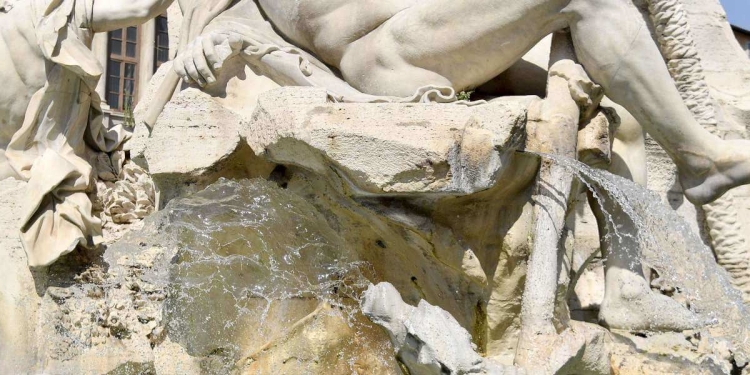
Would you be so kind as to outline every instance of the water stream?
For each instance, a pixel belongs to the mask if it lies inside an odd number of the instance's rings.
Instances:
[[[170,340],[183,346],[191,356],[211,358],[217,363],[209,372],[222,373],[229,371],[235,362],[261,350],[266,361],[255,364],[254,370],[263,373],[388,373],[394,365],[388,338],[358,311],[358,298],[370,282],[366,275],[368,268],[329,225],[320,212],[301,197],[265,180],[230,181],[221,180],[199,193],[170,202],[166,209],[149,218],[144,232],[154,236],[139,237],[139,241],[170,250],[168,263],[150,272],[155,284],[168,285],[163,317]],[[291,333],[290,328],[300,321],[305,322],[297,331]],[[304,320],[312,311],[320,311],[312,320]],[[315,309],[323,305],[331,307],[323,310]]]
[[[664,281],[675,288],[687,301],[690,309],[706,320],[718,320],[717,324],[708,328],[729,339],[747,354],[748,329],[750,321],[740,293],[730,284],[730,276],[717,264],[712,251],[686,222],[655,193],[631,181],[601,170],[595,169],[572,159],[551,155],[542,155],[569,171],[592,192],[609,222],[610,232],[606,234],[615,246],[623,245],[627,238],[638,244],[638,252],[644,265],[655,270]],[[613,217],[623,212],[634,223],[635,233]]]
[[[457,293],[456,300],[467,293],[447,281],[451,277],[416,251],[397,250],[398,237],[382,237],[374,231],[362,242],[353,241],[368,232],[360,228],[355,237],[344,235],[345,228],[326,218],[336,203],[323,203],[264,180],[231,181],[220,180],[199,193],[172,201],[166,208],[147,219],[144,230],[111,249],[113,259],[126,254],[137,254],[151,247],[165,250],[162,262],[144,272],[143,278],[153,285],[167,286],[162,319],[169,339],[183,347],[191,357],[216,359],[220,373],[229,372],[236,361],[262,349],[263,353],[253,370],[262,373],[399,373],[387,335],[363,316],[358,309],[359,294],[380,275],[387,280],[430,280],[423,288],[435,287],[436,302],[452,301],[449,292]],[[654,270],[685,299],[689,308],[705,319],[714,319],[719,322],[710,328],[712,337],[724,337],[732,341],[735,348],[747,353],[749,320],[740,293],[733,288],[725,271],[716,264],[712,252],[682,218],[653,193],[634,183],[569,159],[544,155],[558,165],[566,169],[590,188],[606,214],[611,230],[607,235],[614,244],[637,243],[636,253],[645,265]],[[320,307],[323,302],[330,307],[296,333],[288,330]],[[363,261],[367,255],[381,260],[373,263]],[[368,221],[363,221],[347,226],[375,225]],[[373,270],[373,264],[384,266],[378,273]]]

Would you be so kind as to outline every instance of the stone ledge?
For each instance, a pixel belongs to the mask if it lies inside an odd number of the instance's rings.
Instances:
[[[301,167],[319,174],[341,179],[351,187],[350,192],[354,196],[427,194],[448,195],[467,195],[488,189],[496,184],[501,173],[507,168],[512,154],[524,144],[527,98],[516,100],[502,100],[481,105],[396,103],[375,103],[361,104],[328,102],[325,89],[288,87],[269,91],[261,95],[254,112],[249,119],[236,111],[226,108],[209,95],[193,89],[184,90],[168,105],[158,121],[152,137],[144,140],[145,134],[136,137],[134,143],[146,145],[133,154],[134,159],[149,170],[166,200],[173,196],[172,191],[183,190],[180,186],[213,182],[207,176],[217,174],[226,175],[223,170],[229,162],[236,170],[238,163],[252,177],[269,173],[273,164]],[[252,152],[241,152],[249,146]]]
[[[261,97],[252,119],[241,131],[242,136],[257,154],[274,163],[299,166],[323,174],[333,167],[352,185],[357,195],[390,195],[434,193],[457,195],[471,194],[492,187],[509,162],[509,156],[522,145],[526,116],[526,104],[507,100],[473,106],[454,104],[373,103],[361,104],[327,102],[325,90],[310,88],[279,88]]]

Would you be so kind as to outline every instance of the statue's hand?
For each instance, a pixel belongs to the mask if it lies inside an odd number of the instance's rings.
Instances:
[[[224,33],[212,32],[200,36],[188,44],[187,48],[176,56],[173,67],[178,75],[187,82],[196,83],[202,87],[206,85],[216,82],[215,74],[220,70],[225,60],[234,55],[242,48],[242,39],[240,35],[232,33]]]

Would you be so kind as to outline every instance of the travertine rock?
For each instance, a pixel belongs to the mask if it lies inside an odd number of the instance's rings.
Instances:
[[[383,194],[393,195],[410,194],[440,194],[463,195],[485,190],[493,186],[506,169],[512,154],[521,147],[524,133],[526,106],[524,102],[502,101],[475,106],[436,104],[327,104],[325,89],[284,88],[272,91],[262,96],[252,119],[241,133],[255,153],[275,163],[300,166],[325,175],[330,174],[332,164],[343,180],[352,185],[354,195]]]
[[[475,345],[471,341],[471,335],[455,321],[449,313],[424,301],[420,301],[417,307],[406,304],[401,298],[398,292],[391,284],[383,283],[376,285],[370,285],[361,301],[363,313],[374,322],[384,327],[388,333],[397,353],[397,357],[412,373],[425,374],[499,374],[506,373],[498,365],[485,360],[476,351]]]
[[[453,322],[438,325],[463,330],[463,343],[472,341],[500,366],[510,366],[503,353],[513,353],[517,339],[517,323],[530,228],[528,192],[488,191],[466,197],[441,200],[433,212],[419,207],[419,201],[351,200],[329,180],[300,168],[291,167],[274,181],[220,181],[195,196],[173,200],[165,210],[150,217],[142,230],[134,231],[100,255],[67,257],[35,282],[43,293],[31,331],[45,336],[43,348],[33,339],[27,352],[41,351],[47,363],[32,362],[18,371],[80,373],[150,369],[158,374],[238,371],[247,374],[306,373],[349,374],[354,370],[361,373],[398,373],[387,337],[356,311],[356,300],[367,282],[392,282],[406,303],[424,306],[425,318],[416,318],[411,328],[418,332],[430,328],[430,311],[441,309],[440,316]],[[610,344],[604,329],[575,323],[551,344],[555,350],[548,367],[563,373],[606,373]],[[672,352],[662,340],[641,349],[653,353]],[[727,342],[709,342],[701,347],[685,344],[703,354]],[[630,362],[644,359],[626,344],[622,348]],[[503,242],[492,242],[498,228],[506,234]],[[35,297],[33,281],[23,291]],[[680,356],[680,361],[697,361],[696,356]],[[420,336],[430,343],[440,336]],[[494,258],[499,263],[486,267]],[[710,332],[700,333],[710,340]],[[462,241],[451,240],[460,234]]]
[[[229,177],[244,177],[267,176],[273,168],[271,164],[255,158],[242,140],[241,130],[246,122],[249,115],[247,108],[240,111],[233,109],[231,100],[217,98],[196,89],[188,89],[177,94],[164,110],[152,134],[149,134],[145,126],[139,126],[132,143],[129,147],[133,161],[148,170],[156,186],[158,200],[162,206],[173,198],[199,190],[214,181],[220,176]],[[263,90],[254,91],[257,96]],[[238,100],[247,98],[241,96]]]
[[[169,103],[162,116],[159,125],[148,140],[148,144],[144,152],[148,168],[153,177],[165,174],[186,175],[198,175],[210,168],[237,149],[240,142],[240,124],[242,119],[213,100],[207,95],[195,89],[189,89],[182,92]]]
[[[36,320],[38,316],[38,305],[41,299],[36,293],[33,276],[27,265],[27,260],[18,233],[24,211],[23,206],[27,183],[11,179],[0,180],[0,286],[0,312],[0,362],[5,370],[11,372],[22,373],[44,355],[37,341]]]
[[[108,180],[98,180],[94,211],[102,211],[105,229],[110,221],[115,224],[131,224],[143,219],[155,210],[156,200],[156,193],[154,184],[150,176],[143,168],[129,161],[123,165],[119,165],[119,173]],[[107,158],[106,153],[102,157]]]
[[[257,2],[240,0],[227,12],[246,17],[225,17],[212,29],[208,43],[227,46],[236,32],[246,38],[238,52],[251,66],[236,65],[235,76],[248,71],[320,88],[259,90],[236,97],[225,81],[202,92],[192,89],[181,92],[163,113],[152,138],[131,149],[135,161],[150,170],[167,206],[140,229],[111,247],[75,253],[33,277],[33,287],[40,296],[26,332],[46,339],[21,350],[24,354],[39,351],[41,360],[22,363],[18,371],[79,373],[185,372],[310,373],[399,373],[383,332],[368,324],[355,306],[363,287],[370,282],[389,281],[394,311],[370,314],[389,328],[404,365],[416,372],[506,372],[517,352],[537,350],[547,355],[521,361],[534,373],[609,373],[611,341],[603,328],[570,321],[566,303],[568,263],[556,258],[571,246],[564,224],[572,178],[569,165],[546,160],[535,188],[530,187],[540,162],[517,152],[524,144],[534,150],[574,156],[578,119],[592,117],[598,100],[588,92],[600,90],[579,68],[572,75],[556,74],[548,99],[501,100],[471,107],[467,104],[403,103],[413,100],[453,101],[456,89],[471,89],[518,55],[516,51],[495,48],[499,40],[521,49],[535,38],[494,22],[476,23],[474,28],[448,30],[442,21],[428,24],[465,43],[414,43],[400,21],[412,15],[417,26],[426,17],[465,15],[492,21],[509,12],[533,26],[523,31],[544,35],[552,31],[535,27],[536,16],[551,8],[539,0],[539,14],[528,14],[526,7],[476,9],[457,2],[454,8],[397,8],[398,15],[374,30],[362,21],[354,39],[322,27],[313,44],[303,48],[334,64],[337,71],[282,39],[266,20],[281,28],[287,20],[304,24],[316,18],[291,14],[330,16],[328,7],[312,0],[299,7],[267,7],[260,13]],[[574,29],[580,61],[637,115],[651,120],[649,130],[674,152],[687,144],[670,137],[692,132],[690,150],[706,157],[706,139],[686,113],[634,10],[614,1],[606,7],[572,6],[573,18],[552,9],[545,20]],[[621,344],[621,351],[640,360],[653,354],[673,354],[701,371],[712,361],[733,372],[745,364],[746,313],[704,253],[690,246],[669,273],[682,276],[693,293],[688,300],[666,281],[654,286],[669,297],[651,291],[644,279],[614,285],[626,301],[633,301],[631,286],[641,287],[638,304],[626,304],[604,320],[607,324],[627,322],[610,317],[636,317],[639,330],[663,329],[651,315],[673,311],[650,303],[650,293],[683,309],[677,300],[720,315],[720,331],[704,330],[699,337],[657,333],[651,341]],[[143,216],[157,203],[143,175],[113,187],[102,208],[120,223]],[[610,129],[599,118],[578,149],[606,161],[610,146],[603,139]],[[205,43],[193,42],[175,62],[177,70],[199,66]],[[110,182],[129,167],[118,157],[97,170],[99,177]],[[670,314],[673,327],[693,326],[687,316]],[[530,141],[524,143],[527,107],[532,103]],[[353,2],[331,18],[339,21],[361,4]],[[527,340],[519,346],[519,328],[523,321]],[[597,39],[605,26],[614,42]],[[359,12],[355,22],[382,12]],[[403,99],[417,86],[424,95]],[[258,107],[242,105],[259,94]],[[458,68],[454,55],[472,63]],[[565,126],[559,128],[536,126],[559,122]],[[610,45],[632,47],[626,54]],[[732,158],[748,151],[736,146]],[[705,284],[711,295],[699,298]],[[3,324],[1,332],[19,333]],[[131,184],[144,188],[140,197]],[[17,274],[0,275],[13,281]]]
[[[406,304],[393,286],[387,283],[383,283],[376,285],[371,285],[363,295],[361,306],[363,313],[374,322],[382,326],[388,333],[397,353],[399,359],[411,373],[422,374],[515,374],[538,373],[563,374],[610,374],[609,335],[603,328],[585,324],[577,323],[562,333],[550,349],[551,354],[547,362],[533,369],[505,366],[479,355],[469,333],[457,323],[449,313],[422,300],[416,307]]]
[[[325,90],[317,89],[283,88],[262,94],[252,118],[247,117],[222,105],[209,95],[193,89],[184,90],[167,106],[146,146],[132,151],[134,160],[147,167],[161,193],[163,203],[176,196],[212,182],[219,171],[224,176],[236,175],[246,177],[267,176],[274,167],[267,162],[298,166],[340,179],[350,186],[352,195],[384,194],[389,195],[418,194],[463,195],[491,188],[507,167],[511,156],[523,143],[527,99],[519,101],[505,100],[476,106],[427,104],[328,104]]]

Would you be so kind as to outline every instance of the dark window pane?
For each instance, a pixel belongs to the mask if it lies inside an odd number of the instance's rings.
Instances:
[[[122,55],[122,42],[117,40],[111,40],[110,43],[110,53],[118,55]]]
[[[124,83],[124,88],[123,93],[126,95],[132,95],[134,92],[134,81],[132,80],[125,80]]]
[[[126,56],[129,57],[136,57],[136,45],[135,43],[127,42],[126,45]]]
[[[165,62],[168,61],[169,57],[168,50],[164,49],[159,49],[157,52],[157,61],[161,62]]]
[[[110,107],[114,108],[119,109],[119,95],[115,93],[109,93],[107,99],[107,103]]]
[[[113,76],[120,76],[120,68],[121,64],[117,61],[109,60],[108,63],[108,75]]]
[[[120,29],[116,30],[114,30],[110,32],[110,39],[114,38],[115,39],[122,39],[122,30]]]
[[[131,78],[131,79],[135,78],[135,66],[137,65],[133,64],[125,63],[125,72],[124,77],[127,78]]]
[[[120,77],[116,76],[110,76],[107,81],[107,91],[111,92],[115,92],[119,93],[120,83]]]
[[[128,27],[127,30],[127,40],[131,42],[136,42],[137,40],[137,28],[135,27]]]
[[[169,40],[168,35],[164,34],[161,34],[157,36],[157,41],[156,45],[161,48],[167,48],[168,50],[169,44]]]
[[[159,32],[167,32],[168,28],[168,20],[165,16],[160,16],[156,18],[156,31]]]

